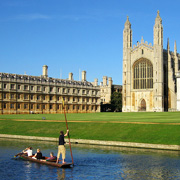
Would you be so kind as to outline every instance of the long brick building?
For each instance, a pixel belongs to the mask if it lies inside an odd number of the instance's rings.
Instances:
[[[100,93],[100,85],[99,87],[97,78],[93,83],[86,81],[86,71],[82,71],[82,81],[77,81],[73,80],[73,74],[69,73],[69,79],[61,79],[48,77],[48,73],[47,72],[48,68],[45,64],[43,67],[43,72],[42,76],[37,76],[21,75],[5,73],[0,73],[0,114],[18,114],[41,113],[63,113],[62,102],[63,98],[67,112],[72,113],[100,112],[100,106],[101,102]]]

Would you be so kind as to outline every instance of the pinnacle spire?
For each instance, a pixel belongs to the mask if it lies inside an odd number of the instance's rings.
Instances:
[[[177,47],[176,42],[175,40],[174,47],[174,53],[177,53]]]
[[[127,29],[131,29],[131,24],[129,20],[129,16],[127,16],[127,19],[125,23],[125,28]]]
[[[169,53],[170,50],[169,39],[168,37],[167,44],[167,49]]]
[[[157,14],[159,17],[159,10],[157,10]]]
[[[155,18],[155,23],[159,23],[162,24],[162,20],[159,13],[159,9],[157,12],[156,20]]]

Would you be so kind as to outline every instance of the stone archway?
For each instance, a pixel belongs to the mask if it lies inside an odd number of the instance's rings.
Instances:
[[[146,102],[143,98],[140,103],[140,111],[146,111]]]

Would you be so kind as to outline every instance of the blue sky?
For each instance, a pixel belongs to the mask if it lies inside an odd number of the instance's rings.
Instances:
[[[180,53],[180,13],[179,8],[180,4],[179,0],[170,1],[154,0],[136,0],[138,1],[130,0],[126,1],[114,0],[0,0],[0,72],[21,74],[36,75],[38,76],[42,74],[42,65],[48,65],[48,74],[50,77],[67,79],[69,72],[72,72],[75,80],[79,80],[79,71],[87,70],[87,80],[92,82],[96,78],[101,82],[103,76],[112,77],[114,84],[122,84],[122,56],[123,34],[124,24],[128,15],[132,26],[133,34],[133,45],[143,37],[145,41],[153,44],[153,27],[158,9],[163,22],[164,34],[164,48],[167,48],[167,38],[170,38],[170,48],[172,52],[174,48],[174,41],[177,40],[177,49]]]

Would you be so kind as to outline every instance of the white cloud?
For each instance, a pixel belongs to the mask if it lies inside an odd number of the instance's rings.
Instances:
[[[43,19],[47,20],[53,18],[51,16],[42,14],[25,14],[23,15],[19,15],[13,18],[13,19],[26,20],[36,20]]]

